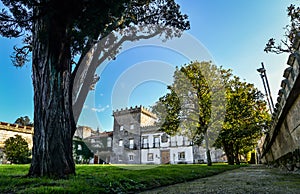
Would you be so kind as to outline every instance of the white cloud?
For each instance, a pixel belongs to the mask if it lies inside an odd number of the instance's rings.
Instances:
[[[95,108],[91,108],[92,111],[100,113],[101,112],[103,112],[109,108],[109,105],[107,105],[104,107],[99,106],[99,108],[93,107]]]

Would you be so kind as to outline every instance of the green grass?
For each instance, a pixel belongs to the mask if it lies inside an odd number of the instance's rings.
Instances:
[[[29,165],[0,165],[0,193],[134,193],[140,191],[162,186],[183,182],[214,175],[232,169],[238,168],[238,166],[231,166],[224,164],[218,164],[210,167],[203,165],[163,165],[159,166],[133,165],[80,165],[76,166],[76,176],[71,176],[66,180],[54,180],[46,178],[24,178],[29,169]]]

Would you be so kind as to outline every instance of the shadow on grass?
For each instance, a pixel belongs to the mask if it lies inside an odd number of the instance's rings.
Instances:
[[[0,193],[132,193],[187,181],[214,175],[229,170],[238,168],[241,166],[231,166],[223,164],[209,166],[194,164],[196,165],[164,165],[148,168],[149,166],[136,165],[125,165],[120,166],[112,165],[80,165],[76,166],[76,171],[77,175],[71,176],[66,180],[55,180],[47,178],[27,178],[25,176],[29,169],[29,165],[0,165]]]

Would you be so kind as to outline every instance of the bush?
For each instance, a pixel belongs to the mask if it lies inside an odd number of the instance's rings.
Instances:
[[[19,135],[15,135],[15,137],[11,137],[4,142],[5,146],[4,147],[4,152],[6,156],[6,159],[12,163],[17,164],[25,164],[30,162],[29,156],[31,155],[30,152],[28,145],[28,144],[24,138],[21,138],[23,137]]]

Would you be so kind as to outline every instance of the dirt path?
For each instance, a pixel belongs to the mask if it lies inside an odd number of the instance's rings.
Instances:
[[[282,170],[273,168],[274,169],[267,168],[264,166],[251,166],[249,167],[243,167],[232,171],[228,171],[224,173],[210,177],[199,179],[193,181],[155,189],[150,191],[143,192],[144,194],[149,193],[156,193],[166,194],[173,193],[214,193],[212,194],[220,193],[224,194],[231,193],[272,193],[270,194],[277,193],[281,194],[291,193],[300,194],[300,172],[286,172]]]

